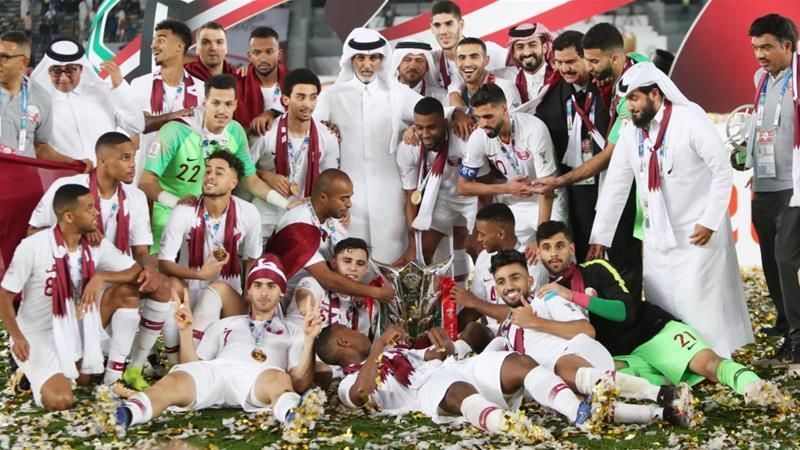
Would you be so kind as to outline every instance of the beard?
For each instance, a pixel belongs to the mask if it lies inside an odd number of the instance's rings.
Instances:
[[[492,139],[496,138],[500,133],[503,124],[502,119],[501,121],[489,130],[484,129],[485,132],[488,137]]]
[[[522,64],[523,69],[528,72],[534,72],[538,70],[541,66],[543,62],[543,55],[539,54],[533,54],[529,55],[521,55],[520,60],[525,59],[527,57],[532,57],[532,59],[527,61],[526,63]]]
[[[597,73],[596,78],[596,79],[601,80],[605,80],[611,78],[613,74],[612,68],[610,62],[607,66]]]
[[[637,118],[637,114],[632,114],[632,120],[635,126],[639,128],[646,128],[657,113],[654,102],[648,98],[646,106],[642,109]]]

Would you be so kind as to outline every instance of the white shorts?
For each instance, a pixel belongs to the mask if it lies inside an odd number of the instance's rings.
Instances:
[[[229,359],[222,360],[198,361],[177,365],[169,372],[178,371],[183,371],[191,376],[195,384],[195,401],[189,406],[185,408],[173,408],[177,410],[200,410],[209,408],[232,407],[240,407],[246,412],[256,412],[268,410],[269,406],[255,400],[255,396],[253,392],[257,378],[264,370],[281,370],[283,369],[252,361],[236,361]]]
[[[445,199],[438,198],[435,205],[432,215],[431,228],[439,232],[448,236],[452,236],[454,227],[465,227],[470,232],[472,232],[477,211],[477,202],[473,201],[468,203],[450,201]]]
[[[563,351],[551,362],[540,362],[541,365],[553,370],[558,360],[563,356],[572,354],[580,357],[588,362],[592,367],[606,371],[610,370],[614,370],[614,362],[613,358],[607,349],[599,342],[585,334],[581,333],[572,338],[567,342]]]
[[[29,382],[31,387],[31,391],[36,405],[43,407],[41,399],[41,388],[52,376],[59,374],[63,374],[55,348],[55,340],[52,331],[28,333],[23,334],[29,345],[29,357],[27,361],[22,362],[15,356],[13,356],[18,365],[22,370]],[[74,386],[76,380],[72,380]],[[10,344],[13,346],[13,339]]]
[[[438,407],[450,386],[457,382],[467,382],[476,388],[479,394],[491,402],[505,409],[515,410],[519,408],[523,398],[524,388],[508,396],[503,393],[501,385],[501,371],[504,359],[515,352],[501,351],[499,352],[485,352],[470,358],[458,361],[451,359],[446,360],[442,367],[421,386],[417,394],[420,409],[435,422],[440,423],[454,420],[456,418],[446,416],[442,417],[443,413]]]

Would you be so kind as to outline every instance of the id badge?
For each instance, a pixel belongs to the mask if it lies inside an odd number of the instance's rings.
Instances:
[[[583,163],[585,163],[593,157],[592,148],[592,142],[590,138],[586,138],[581,141],[581,158]],[[575,183],[575,185],[595,185],[595,176],[590,177]]]
[[[775,152],[775,132],[774,128],[759,130],[757,135],[756,160],[756,175],[763,178],[774,178],[776,175]]]

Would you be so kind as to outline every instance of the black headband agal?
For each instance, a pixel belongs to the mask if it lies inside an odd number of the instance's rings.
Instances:
[[[61,39],[56,41],[55,41],[49,45],[45,52],[47,56],[56,61],[65,63],[74,62],[83,57],[85,53],[83,47],[76,41],[69,39]]]
[[[346,44],[350,47],[356,50],[365,51],[375,50],[381,48],[386,44],[386,40],[380,37],[378,40],[370,42],[359,42],[354,39],[352,39]]]
[[[432,51],[432,47],[428,44],[423,42],[404,41],[396,44],[395,47],[396,50],[405,49],[413,49],[425,51]]]
[[[510,29],[508,33],[509,37],[514,38],[524,38],[532,36],[535,34],[537,27],[535,24],[532,28],[521,28],[517,27]]]

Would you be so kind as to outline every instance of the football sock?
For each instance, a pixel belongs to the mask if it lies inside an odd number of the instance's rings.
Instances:
[[[479,394],[476,393],[469,396],[463,400],[460,408],[463,415],[472,425],[492,433],[498,432],[501,420],[504,412],[503,408],[490,402]]]
[[[192,321],[194,344],[197,347],[208,325],[214,321],[219,320],[222,312],[222,300],[218,293],[211,287],[206,287],[203,291],[200,298],[192,311],[193,321]]]
[[[528,373],[523,382],[525,390],[533,399],[542,405],[551,408],[555,410],[564,416],[570,421],[575,421],[581,402],[564,381],[552,372],[543,367],[539,366]]]
[[[144,393],[137,393],[124,402],[124,406],[130,410],[131,414],[131,421],[130,426],[147,422],[152,418],[153,411],[151,402],[148,396]]]
[[[130,361],[129,366],[134,367],[142,367],[163,328],[165,322],[171,311],[171,302],[160,302],[146,298],[143,302],[141,310],[141,319],[139,325],[138,332],[130,356]]]
[[[282,424],[286,424],[287,416],[291,410],[299,405],[301,400],[301,396],[294,392],[284,392],[277,400],[273,406],[273,413],[276,419]]]
[[[139,310],[136,308],[119,308],[113,314],[111,320],[111,338],[106,368],[104,378],[104,384],[110,384],[116,381],[120,378],[125,367],[125,362],[127,357],[130,352],[138,327],[139,321]]]
[[[751,383],[762,379],[750,369],[729,359],[725,359],[718,366],[716,373],[719,382],[734,389],[739,395],[744,395],[746,387]]]

